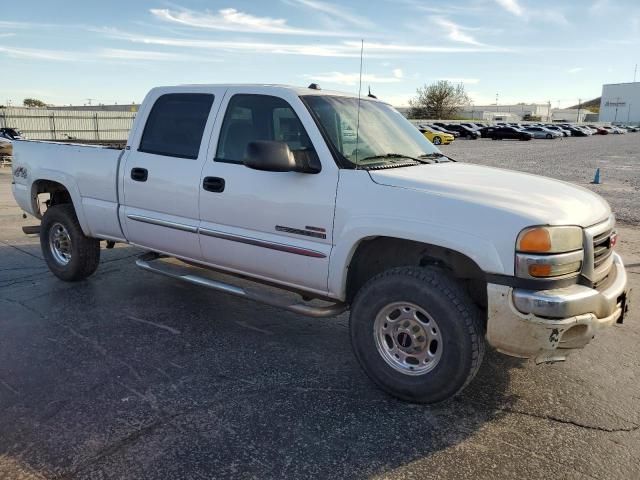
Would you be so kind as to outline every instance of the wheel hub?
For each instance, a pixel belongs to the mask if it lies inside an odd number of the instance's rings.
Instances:
[[[57,263],[63,266],[68,264],[71,260],[71,238],[65,226],[59,223],[55,223],[49,231],[49,245],[52,256]]]
[[[384,307],[377,316],[374,323],[374,336],[378,351],[385,361],[394,369],[408,375],[422,375],[432,370],[440,360],[442,353],[442,343],[440,331],[436,322],[423,308],[408,302],[395,302]]]

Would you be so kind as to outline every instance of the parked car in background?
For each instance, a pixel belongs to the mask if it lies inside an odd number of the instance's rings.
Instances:
[[[606,135],[610,133],[609,131],[601,126],[597,125],[588,125],[586,126],[592,129],[596,131],[595,132],[594,134],[602,135]]]
[[[462,125],[473,130],[479,130],[479,129],[484,127],[486,125],[480,125],[476,123],[466,122],[464,123],[460,123],[460,125]]]
[[[435,124],[428,124],[427,127],[432,129],[438,131],[449,134],[454,136],[454,138],[458,138],[460,135],[460,133],[456,131],[449,130],[445,128]]]
[[[506,126],[497,126],[495,127],[487,127],[483,134],[485,138],[490,138],[493,140],[500,140],[509,139],[525,141],[530,140],[533,138],[531,134],[527,132],[514,127]]]
[[[590,131],[589,133],[583,129],[576,126],[566,126],[563,128],[565,128],[570,131],[572,136],[577,137],[585,137],[591,135]]]
[[[19,129],[15,128],[7,127],[2,127],[4,128],[0,128],[0,137],[6,138],[10,140],[16,140],[23,139],[25,138],[21,131]]]
[[[556,125],[548,125],[544,128],[561,133],[564,137],[568,137],[572,135],[571,131],[563,127]]]
[[[547,128],[536,126],[530,126],[523,129],[526,132],[530,133],[533,138],[540,139],[555,139],[564,136],[559,132],[547,129]]]
[[[447,133],[424,127],[419,127],[420,132],[432,143],[435,145],[440,145],[442,144],[447,145],[453,142],[456,138],[452,135]]]
[[[618,128],[621,128],[627,131],[628,132],[637,132],[640,130],[638,127],[634,126],[623,125],[619,125]]]
[[[601,126],[610,133],[613,134],[624,134],[627,132],[626,131],[620,128],[612,126]]]
[[[475,130],[460,124],[448,124],[443,127],[450,131],[455,131],[459,133],[461,137],[465,138],[469,140],[474,140],[480,138],[480,134]]]

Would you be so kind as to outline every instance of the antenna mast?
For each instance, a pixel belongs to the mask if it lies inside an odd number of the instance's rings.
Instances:
[[[356,138],[356,154],[355,156],[356,170],[358,165],[359,143],[359,117],[361,97],[362,76],[363,60],[363,39],[361,39],[360,65],[359,78],[358,98],[357,113]]]

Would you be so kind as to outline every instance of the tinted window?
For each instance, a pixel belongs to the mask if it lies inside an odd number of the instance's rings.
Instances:
[[[140,145],[139,151],[154,154],[192,159],[197,159],[204,130],[214,98],[212,94],[193,94],[169,94],[163,95],[157,99],[147,120]]]
[[[259,140],[265,140],[286,142],[295,156],[313,151],[313,146],[301,122],[289,104],[284,100],[278,97],[264,95],[244,94],[237,94],[232,97],[228,104],[221,130],[215,160],[230,163],[242,163],[248,143]]]

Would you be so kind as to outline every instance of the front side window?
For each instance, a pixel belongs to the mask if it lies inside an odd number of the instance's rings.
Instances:
[[[349,162],[352,167],[360,166],[367,167],[376,164],[394,163],[401,157],[416,158],[440,153],[438,149],[431,144],[416,128],[397,111],[387,104],[377,101],[347,97],[319,95],[302,96],[303,100],[324,130],[326,136],[341,156]]]
[[[300,156],[308,155],[314,151],[312,144],[300,120],[291,106],[282,98],[267,95],[245,94],[236,94],[231,98],[227,107],[219,138],[216,154],[215,161],[229,163],[243,163],[247,146],[250,142],[264,140],[285,142],[296,158]]]
[[[197,159],[206,123],[215,97],[211,94],[181,93],[161,95],[156,101],[148,117],[138,151],[159,155],[191,159]]]

